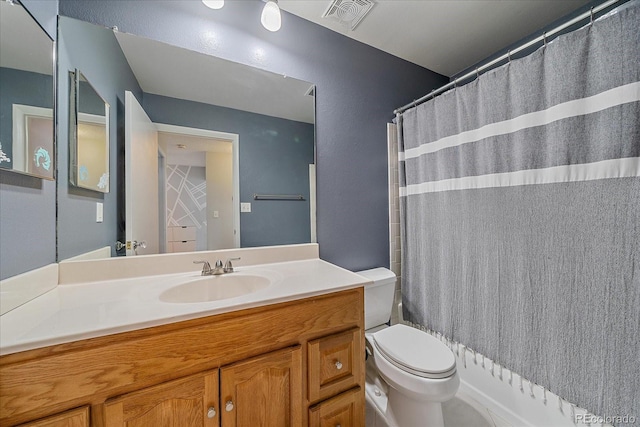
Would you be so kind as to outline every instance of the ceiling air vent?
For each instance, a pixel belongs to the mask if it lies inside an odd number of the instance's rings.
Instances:
[[[356,27],[366,15],[370,11],[374,4],[372,0],[333,0],[322,16],[324,18],[329,18],[341,23],[354,30]]]

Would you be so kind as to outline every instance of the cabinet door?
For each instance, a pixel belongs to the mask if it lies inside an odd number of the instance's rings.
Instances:
[[[24,427],[89,427],[89,407],[84,407],[69,411],[43,419],[22,425]]]
[[[215,427],[219,426],[218,401],[218,370],[164,383],[112,399],[104,404],[105,427]]]
[[[224,427],[250,427],[300,426],[302,422],[302,362],[300,345],[295,347],[266,354],[221,368],[221,385],[220,389],[221,403],[221,422]]]
[[[309,409],[309,427],[364,427],[364,395],[361,389],[358,387],[343,393],[335,397],[322,402]]]

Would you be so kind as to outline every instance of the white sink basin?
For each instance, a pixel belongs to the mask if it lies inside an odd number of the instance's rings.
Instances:
[[[217,276],[209,276],[197,278],[168,289],[160,294],[160,300],[164,302],[175,303],[193,303],[222,300],[236,297],[256,292],[267,287],[271,284],[271,280],[263,276],[239,273],[236,272]]]

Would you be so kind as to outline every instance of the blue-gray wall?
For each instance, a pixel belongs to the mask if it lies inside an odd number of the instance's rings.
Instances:
[[[57,34],[57,19],[59,4],[59,0],[20,0],[20,2],[30,13],[39,24],[47,33],[52,40],[56,40]]]
[[[284,12],[282,18],[282,30],[271,34],[260,25],[260,16],[264,3],[259,0],[226,2],[222,10],[212,10],[204,7],[200,0],[174,0],[149,2],[106,0],[102,1],[60,0],[60,14],[110,27],[115,25],[122,31],[142,36],[315,83],[317,87],[316,104],[317,159],[317,229],[321,255],[323,259],[353,270],[389,265],[386,124],[392,120],[394,109],[447,82],[447,78]]]
[[[0,170],[0,280],[12,276],[52,263],[56,261],[56,182]],[[56,36],[56,17],[58,10],[58,0],[23,0],[22,3],[44,28],[53,40]]]
[[[123,132],[117,126],[123,124],[122,120],[118,120],[118,113],[123,110],[125,89],[132,91],[138,99],[142,99],[142,91],[122,52],[112,31],[76,20],[61,17],[58,41],[58,163],[58,259],[61,260],[108,245],[113,246],[118,237],[119,223],[121,219],[118,215],[118,197],[125,184],[120,179],[124,176],[118,173],[118,157],[122,142]],[[68,162],[69,158],[69,71],[80,70],[96,91],[110,106],[110,193],[104,194],[74,187],[69,182]],[[96,202],[104,203],[104,223],[96,223]]]
[[[314,163],[314,126],[310,124],[266,116],[228,108],[144,93],[143,105],[152,122],[234,133],[239,135],[240,202],[252,202],[252,213],[241,213],[241,247],[289,244],[310,242],[309,211],[309,164]],[[302,194],[306,201],[253,201],[253,193],[266,194]]]

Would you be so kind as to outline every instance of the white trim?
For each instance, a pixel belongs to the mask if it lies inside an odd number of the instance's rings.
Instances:
[[[538,169],[456,178],[410,185],[400,188],[400,197],[412,195],[446,191],[530,185],[585,181],[613,178],[634,177],[640,176],[640,157],[627,158],[608,160],[584,164],[568,165]]]
[[[212,138],[226,140],[232,142],[232,150],[233,174],[232,178],[233,186],[233,213],[234,235],[234,248],[240,248],[240,205],[239,182],[239,136],[238,134],[195,128],[171,125],[158,123],[155,123],[157,131],[161,132],[187,135],[208,138]]]
[[[309,200],[310,214],[310,239],[311,243],[317,243],[317,238],[316,217],[317,213],[316,192],[316,164],[309,164],[309,176],[310,196]]]
[[[640,101],[640,82],[635,82],[608,90],[592,96],[562,103],[551,107],[547,109],[526,114],[507,120],[486,125],[479,128],[442,138],[399,153],[399,161],[418,157],[424,154],[433,153],[446,148],[454,147],[495,136],[508,134],[525,129],[545,125],[559,120],[593,113],[627,103]]]
[[[88,123],[95,124],[101,124],[106,125],[107,123],[106,117],[104,116],[94,114],[82,113],[78,113],[78,122]]]
[[[26,118],[31,117],[48,118],[53,120],[53,109],[49,108],[18,104],[12,104],[12,152],[12,169],[26,173],[28,167],[27,163],[30,156],[28,152],[27,139]]]

